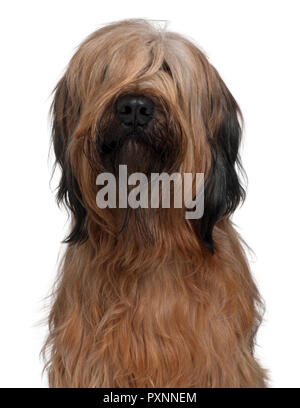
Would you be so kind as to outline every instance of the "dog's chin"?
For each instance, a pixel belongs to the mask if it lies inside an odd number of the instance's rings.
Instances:
[[[137,172],[141,172],[145,174],[150,174],[151,172],[155,172],[159,170],[163,167],[162,158],[160,153],[155,151],[154,147],[147,143],[146,143],[133,135],[126,140],[117,152],[115,164],[120,165],[127,165],[128,172],[129,174]]]

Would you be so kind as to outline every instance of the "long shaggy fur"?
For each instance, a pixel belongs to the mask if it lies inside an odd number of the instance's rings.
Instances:
[[[43,349],[51,387],[265,387],[266,374],[254,358],[253,351],[255,334],[261,320],[261,303],[259,294],[251,276],[241,240],[230,221],[230,216],[245,195],[238,178],[241,113],[236,102],[217,72],[204,55],[194,44],[180,35],[156,28],[146,20],[127,20],[108,25],[95,32],[81,44],[56,88],[52,107],[53,121],[53,143],[57,162],[62,172],[57,199],[66,203],[72,215],[71,231],[64,242],[68,244],[55,287],[49,321],[49,336]],[[127,164],[129,171],[205,173],[205,204],[203,217],[198,220],[186,220],[182,209],[99,209],[96,204],[96,175],[104,171],[117,172],[118,164]],[[129,139],[116,120],[115,105],[118,96],[132,92],[148,96],[156,103],[155,116],[147,128],[135,139]]]

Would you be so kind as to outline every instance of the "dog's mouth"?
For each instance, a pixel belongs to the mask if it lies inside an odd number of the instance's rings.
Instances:
[[[153,146],[142,140],[135,135],[131,135],[120,142],[113,141],[109,144],[105,144],[101,147],[103,152],[102,157],[102,162],[105,168],[112,170],[116,173],[119,165],[127,165],[129,173],[136,172],[142,172],[146,174],[162,170],[164,161],[164,153],[158,151]]]
[[[138,128],[133,131],[128,132],[122,127],[114,127],[100,135],[97,145],[98,153],[102,167],[117,174],[119,165],[127,165],[129,172],[142,172],[146,174],[157,172],[167,171],[171,168],[176,156],[176,149],[174,145],[163,141],[163,134],[155,133],[154,129],[145,131],[144,129]]]
[[[137,146],[145,144],[149,144],[149,142],[141,130],[136,130],[133,132],[129,132],[122,135],[120,131],[116,134],[110,136],[112,140],[104,140],[100,147],[100,154],[107,154],[105,155],[113,154],[117,151],[120,151],[125,148],[128,144]]]

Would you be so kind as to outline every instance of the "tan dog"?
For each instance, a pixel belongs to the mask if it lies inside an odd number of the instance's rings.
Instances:
[[[51,387],[265,387],[265,373],[253,356],[254,337],[260,322],[260,297],[252,279],[240,239],[230,220],[230,216],[244,196],[237,172],[239,166],[238,151],[241,135],[241,116],[237,103],[214,68],[200,50],[188,40],[177,34],[158,29],[145,20],[127,20],[108,25],[92,34],[81,44],[56,88],[52,107],[53,119],[53,141],[56,158],[62,173],[57,199],[66,203],[72,214],[71,232],[65,240],[68,244],[53,297],[53,304],[49,319],[50,334],[44,348]],[[205,204],[203,217],[196,220],[185,220],[184,209],[143,209],[99,208],[96,203],[97,186],[95,181],[98,174],[109,171],[116,175],[119,164],[126,164],[130,172],[205,173]]]

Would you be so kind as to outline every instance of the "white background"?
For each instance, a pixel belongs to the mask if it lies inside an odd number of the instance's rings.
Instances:
[[[259,331],[257,353],[263,366],[270,369],[271,387],[300,387],[299,323],[300,301],[299,220],[300,114],[299,1],[244,1],[184,1],[167,0],[129,1],[10,1],[1,3],[0,91],[1,115],[0,138],[1,214],[0,299],[0,387],[46,387],[47,381],[41,378],[42,363],[39,359],[39,352],[46,333],[46,326],[38,326],[38,322],[45,316],[44,301],[56,274],[56,263],[61,241],[66,230],[66,214],[57,208],[49,183],[51,174],[52,158],[48,161],[49,137],[48,112],[51,100],[50,94],[78,44],[90,33],[104,23],[125,18],[139,17],[168,20],[170,30],[177,31],[196,41],[218,70],[240,105],[244,115],[246,124],[242,156],[249,180],[247,201],[236,213],[234,219],[245,239],[255,252],[251,262],[254,275],[266,304],[265,322]]]

